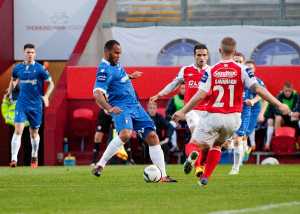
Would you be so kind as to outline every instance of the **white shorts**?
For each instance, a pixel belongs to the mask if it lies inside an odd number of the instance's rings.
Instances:
[[[240,126],[241,122],[241,113],[232,113],[228,114],[218,113],[212,113],[204,112],[207,114],[202,114],[202,118],[199,122],[194,131],[192,135],[192,139],[196,141],[200,144],[207,144],[211,146],[216,142],[221,143],[225,142],[225,141],[231,137]]]
[[[190,130],[194,130],[199,123],[199,122],[202,118],[204,114],[205,116],[207,112],[205,111],[196,110],[192,110],[186,114],[186,121],[188,126]]]

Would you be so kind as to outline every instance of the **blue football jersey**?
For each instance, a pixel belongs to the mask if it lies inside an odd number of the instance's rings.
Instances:
[[[47,70],[40,64],[36,62],[34,62],[31,64],[19,63],[14,67],[12,75],[14,79],[19,79],[19,83],[20,91],[18,98],[18,102],[23,104],[32,106],[35,105],[41,105],[42,101],[41,97],[43,96],[43,84],[45,80],[51,80],[51,78]]]
[[[108,102],[113,106],[122,106],[126,105],[139,104],[133,87],[128,75],[125,71],[124,68],[119,65],[112,66],[109,62],[103,59],[97,69],[96,78],[94,86],[94,90],[100,90],[105,93],[108,98]]]
[[[266,87],[265,86],[264,82],[260,79],[256,77],[257,80],[260,86],[261,85],[262,87]],[[261,106],[261,102],[256,102],[253,107],[254,108],[260,108]],[[250,100],[251,99],[257,96],[257,94],[251,91],[250,92],[250,98],[251,96]]]
[[[254,99],[252,98],[256,97],[257,94],[253,92],[249,89],[245,87],[244,90],[243,96],[243,100],[250,99]],[[265,86],[264,82],[260,79],[256,77],[257,81],[259,84],[260,85],[263,87],[265,87]]]

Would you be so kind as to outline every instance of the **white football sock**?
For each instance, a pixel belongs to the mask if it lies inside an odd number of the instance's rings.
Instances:
[[[160,169],[162,173],[162,177],[166,177],[167,176],[165,166],[164,154],[162,150],[160,145],[156,145],[154,146],[149,146],[149,154],[151,159],[153,163],[154,164]]]
[[[177,148],[177,134],[176,129],[175,129],[173,133],[171,137],[171,143],[173,148]],[[174,121],[170,121],[170,124],[175,128],[176,128],[176,124]]]
[[[96,166],[102,166],[104,168],[107,163],[117,152],[124,144],[120,138],[119,136],[115,136],[110,142],[106,149],[101,158],[97,163]]]
[[[11,141],[11,160],[17,161],[18,152],[20,148],[21,142],[21,135],[18,135],[14,133]]]
[[[241,141],[238,146],[234,146],[234,156],[233,167],[231,168],[238,170],[239,170],[240,164],[241,166],[244,151],[243,146],[243,142]]]
[[[240,166],[243,165],[243,161],[245,152],[247,151],[249,147],[248,148],[247,141],[241,141],[239,145],[240,160]]]
[[[40,139],[39,135],[36,135],[38,136],[34,139],[35,138],[31,138],[32,154],[31,156],[37,158],[38,156],[39,145]]]
[[[249,138],[251,146],[255,146],[256,145],[255,140],[255,131],[253,131],[249,136]]]
[[[269,145],[270,145],[272,138],[274,130],[274,127],[272,126],[268,126],[267,129],[267,135],[266,144]]]
[[[171,137],[172,148],[173,147],[175,147],[176,149],[177,145],[177,133],[175,129]]]

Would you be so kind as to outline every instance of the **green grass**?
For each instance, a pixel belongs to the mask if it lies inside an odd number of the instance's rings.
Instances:
[[[300,165],[258,166],[251,165],[243,166],[240,175],[234,176],[227,175],[231,166],[220,165],[217,169],[206,188],[199,188],[193,175],[183,175],[181,165],[168,166],[168,173],[179,180],[176,184],[144,183],[142,173],[144,166],[110,166],[106,168],[102,177],[98,178],[91,175],[89,167],[75,167],[71,168],[59,167],[40,167],[35,170],[25,167],[19,167],[15,169],[5,168],[0,168],[0,213],[11,214],[41,214],[45,213],[58,214],[66,213],[73,214],[116,213],[121,214],[130,213],[170,213],[174,214],[197,213],[206,213],[225,210],[241,209],[295,201],[300,202]],[[282,213],[286,214],[293,213],[300,214],[300,204],[294,206],[275,208],[270,210],[251,212],[252,213]]]

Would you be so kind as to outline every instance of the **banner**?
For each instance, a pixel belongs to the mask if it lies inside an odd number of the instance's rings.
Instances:
[[[113,38],[120,42],[122,47],[123,53],[121,59],[122,64],[126,66],[167,66],[186,65],[194,62],[193,55],[193,50],[194,44],[198,42],[206,44],[209,50],[210,56],[210,64],[214,64],[219,60],[220,56],[218,51],[222,38],[228,36],[233,37],[237,42],[237,50],[243,53],[247,59],[251,57],[255,59],[260,65],[291,65],[300,64],[300,50],[299,46],[300,42],[300,26],[283,27],[263,26],[226,26],[192,27],[169,27],[160,26],[156,27],[134,28],[128,28],[114,27],[112,30]]]
[[[67,60],[69,57],[80,36],[87,21],[96,3],[96,0],[35,0],[14,0],[14,48],[15,60],[23,60],[23,46],[27,43],[33,43],[36,47],[37,55],[37,59],[50,60]]]

